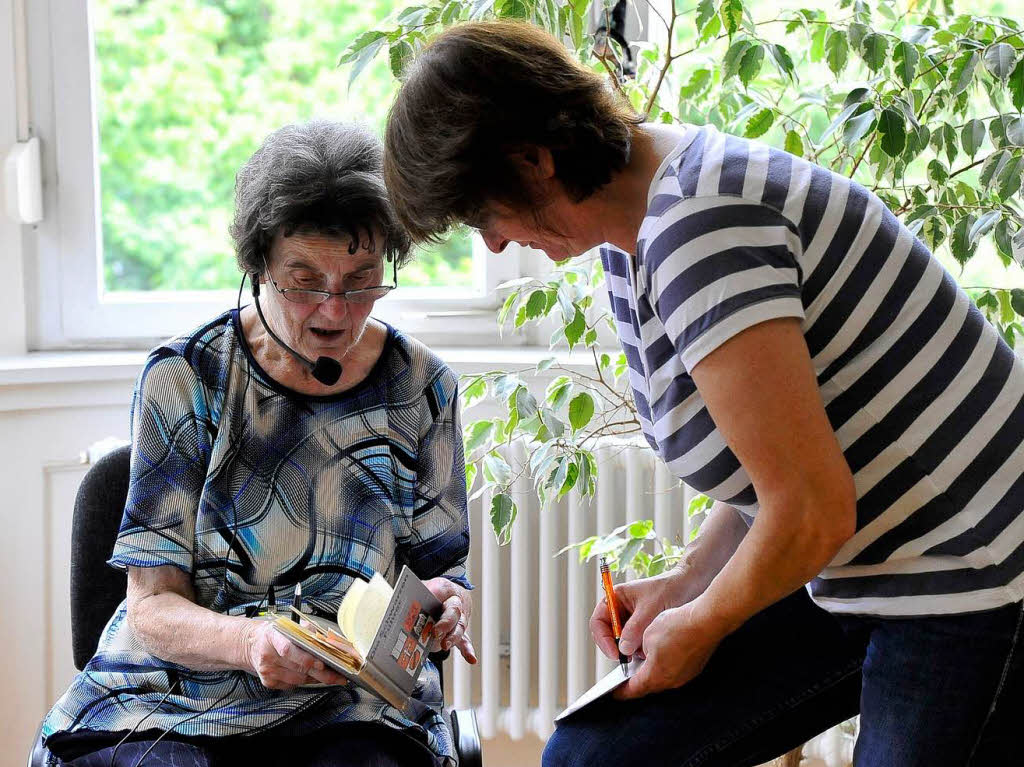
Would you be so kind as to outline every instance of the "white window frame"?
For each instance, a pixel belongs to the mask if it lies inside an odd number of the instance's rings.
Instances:
[[[184,332],[235,305],[237,291],[169,291],[104,293],[100,238],[98,143],[94,90],[95,55],[87,0],[32,0],[26,3],[31,132],[40,137],[43,151],[44,220],[26,231],[26,289],[30,349],[149,347],[156,340]],[[515,244],[498,256],[488,254],[480,237],[474,237],[474,288],[399,288],[375,306],[374,315],[430,343],[449,345],[487,345],[499,339],[494,315],[500,303],[495,287],[520,275],[521,251]]]

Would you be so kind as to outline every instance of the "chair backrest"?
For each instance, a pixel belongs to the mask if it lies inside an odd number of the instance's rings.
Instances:
[[[126,594],[127,575],[105,564],[111,555],[123,515],[129,482],[130,447],[124,446],[105,455],[89,468],[79,488],[76,498],[72,526],[71,549],[71,614],[73,655],[76,667],[81,670],[95,652],[103,628]]]
[[[80,486],[76,497],[72,527],[71,566],[71,598],[72,642],[75,666],[81,671],[94,654],[104,627],[126,594],[127,575],[105,564],[112,553],[122,519],[128,491],[130,464],[130,445],[116,449],[98,460],[87,472]],[[441,652],[430,655],[439,672],[442,691],[444,687],[442,664],[449,652]]]

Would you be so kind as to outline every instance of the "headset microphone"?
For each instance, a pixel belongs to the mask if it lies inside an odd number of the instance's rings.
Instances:
[[[310,360],[288,345],[271,329],[264,316],[259,301],[259,282],[257,274],[251,273],[250,278],[255,306],[260,320],[264,328],[275,342],[288,352],[299,362],[306,367],[317,381],[326,386],[332,386],[339,380],[342,372],[342,367],[339,361],[333,358],[325,356],[319,356],[315,362]]]

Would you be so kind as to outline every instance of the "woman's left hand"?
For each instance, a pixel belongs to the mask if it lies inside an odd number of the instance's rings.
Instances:
[[[444,611],[434,628],[434,636],[443,651],[456,647],[468,663],[475,664],[478,660],[467,631],[472,609],[472,599],[469,591],[448,579],[442,576],[425,581],[425,585],[444,606]]]
[[[645,661],[636,674],[614,692],[614,697],[621,700],[641,697],[650,694],[680,687],[695,677],[702,671],[723,637],[710,630],[695,619],[694,602],[678,607],[664,610],[650,623],[643,635],[643,653]]]

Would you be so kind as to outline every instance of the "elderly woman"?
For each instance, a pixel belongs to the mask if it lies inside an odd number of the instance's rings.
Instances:
[[[396,223],[382,180],[380,142],[361,128],[325,122],[285,127],[270,135],[237,176],[234,236],[239,266],[252,286],[255,303],[223,314],[151,352],[133,395],[130,490],[111,565],[128,570],[128,596],[108,624],[93,658],[43,723],[47,749],[71,765],[170,764],[455,765],[452,739],[442,715],[437,669],[427,663],[414,696],[425,704],[412,719],[339,676],[271,630],[271,623],[245,616],[273,596],[278,604],[289,602],[297,584],[313,612],[332,616],[352,581],[379,572],[392,583],[406,563],[446,606],[434,636],[475,663],[474,651],[465,630],[471,607],[465,568],[469,539],[456,375],[423,345],[370,315],[375,301],[392,290],[397,269],[408,256],[408,238]]]
[[[644,124],[600,77],[573,61],[559,42],[528,24],[480,23],[455,26],[435,39],[410,67],[391,113],[385,144],[385,177],[399,216],[416,240],[431,238],[459,221],[477,226],[493,252],[516,240],[564,260],[600,246],[610,297],[645,436],[676,476],[717,500],[700,536],[673,572],[617,587],[626,615],[620,647],[647,659],[614,699],[608,697],[561,722],[544,752],[546,765],[750,765],[768,760],[859,711],[861,726],[855,761],[860,766],[999,764],[1016,740],[1024,686],[1024,446],[1024,366],[928,251],[874,195],[850,180],[775,149],[702,127]],[[598,604],[590,627],[601,650],[617,658],[605,604]]]

